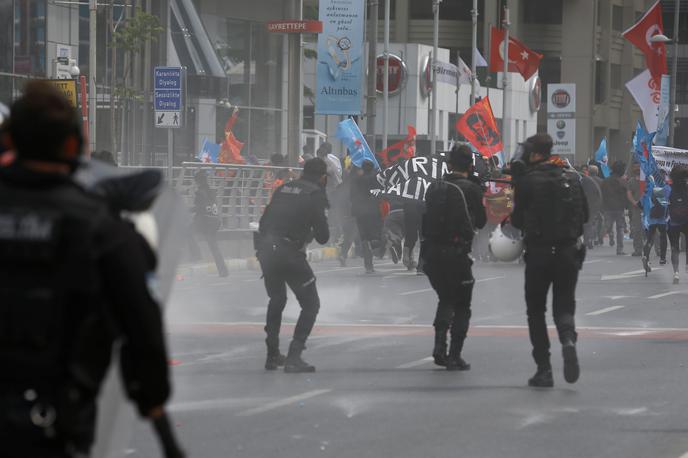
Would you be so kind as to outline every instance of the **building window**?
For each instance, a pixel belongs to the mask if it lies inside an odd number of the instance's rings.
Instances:
[[[46,22],[45,13],[46,9],[45,0],[16,0],[14,7],[14,73],[42,76],[46,75],[46,44],[45,40]]]
[[[624,30],[623,25],[623,7],[616,5],[612,5],[612,28],[614,31],[621,32]]]
[[[283,66],[282,35],[268,33],[263,23],[209,15],[201,15],[207,30],[215,32],[208,34],[226,74],[226,80],[217,85],[205,96],[228,99],[231,105],[240,107],[239,117],[234,127],[234,132],[238,139],[246,144],[242,153],[264,158],[275,152],[283,152],[281,142],[282,108],[282,72]],[[231,110],[218,109],[216,130],[221,137],[225,124],[231,115]]]
[[[596,71],[595,94],[595,104],[603,104],[605,101],[607,96],[606,92],[607,72],[607,63],[603,61],[596,61]]]
[[[622,84],[621,65],[617,64],[610,64],[610,83],[611,89],[618,90],[622,88]]]
[[[561,25],[563,21],[563,0],[530,0],[523,3],[523,22],[527,24]]]
[[[440,5],[440,20],[456,20],[467,21],[471,20],[471,13],[473,4],[473,0],[445,0]],[[411,19],[420,19],[431,20],[434,18],[433,11],[432,0],[414,0],[410,2],[409,10]],[[484,0],[478,0],[478,11],[484,11]]]
[[[384,19],[385,11],[385,0],[377,0],[378,2],[378,11],[379,17],[380,19]],[[395,20],[396,14],[396,0],[390,0],[390,18],[391,20]]]

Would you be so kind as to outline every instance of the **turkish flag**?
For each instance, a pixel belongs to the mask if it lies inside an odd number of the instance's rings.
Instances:
[[[519,72],[526,81],[536,73],[543,55],[531,50],[516,38],[510,36],[508,52],[509,56],[509,72]],[[504,41],[505,35],[504,30],[492,26],[491,33],[490,72],[502,72],[504,68],[503,51],[504,53]]]
[[[456,130],[460,133],[479,151],[482,156],[488,158],[504,150],[501,138],[492,110],[488,97],[485,97],[468,109],[456,124]]]
[[[623,36],[642,51],[645,56],[647,67],[653,77],[658,78],[662,75],[668,73],[666,57],[666,47],[664,43],[653,43],[649,40],[654,36],[663,33],[662,7],[659,0],[658,0],[637,23],[623,33]]]

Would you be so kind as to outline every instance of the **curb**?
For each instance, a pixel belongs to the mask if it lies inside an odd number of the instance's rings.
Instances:
[[[216,266],[214,262],[206,263],[183,264],[178,267],[178,274],[184,276],[192,276],[196,274],[218,274]],[[225,259],[225,262],[229,271],[260,271],[260,266],[257,257]],[[335,247],[325,247],[307,250],[307,256],[308,262],[315,263],[333,260],[338,258],[339,249]]]

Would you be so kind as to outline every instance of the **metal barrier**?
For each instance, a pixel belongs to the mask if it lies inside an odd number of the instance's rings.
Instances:
[[[195,186],[194,176],[201,170],[206,171],[211,189],[216,190],[216,200],[221,220],[221,230],[227,230],[238,231],[255,229],[270,199],[274,189],[280,180],[286,181],[299,175],[301,169],[281,167],[185,162],[179,167],[174,167],[171,185],[186,202],[190,209],[194,204]],[[164,167],[123,167],[128,169],[143,168],[160,170],[167,180],[168,169]]]

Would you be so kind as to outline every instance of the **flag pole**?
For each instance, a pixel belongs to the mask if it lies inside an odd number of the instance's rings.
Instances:
[[[432,71],[432,106],[431,133],[430,137],[431,143],[431,148],[430,152],[433,157],[436,153],[437,116],[437,81],[438,59],[439,35],[439,7],[442,0],[433,0],[434,23],[433,38]]]
[[[384,70],[383,93],[383,128],[382,149],[385,150],[388,146],[388,122],[389,100],[389,49],[390,27],[390,0],[385,0],[384,32]]]
[[[681,2],[677,0],[675,3],[674,22],[674,34],[673,38],[674,42],[673,50],[671,83],[669,123],[669,145],[673,148],[675,145],[675,107],[677,106],[676,97],[676,90],[677,84],[676,84],[678,60],[679,19],[680,5]],[[660,126],[658,126],[659,131]]]
[[[470,104],[471,106],[475,104],[476,95],[475,90],[475,86],[477,78],[476,74],[477,68],[476,62],[477,46],[478,15],[478,0],[473,0],[473,8],[471,12],[472,18],[472,48],[471,71],[471,85]]]
[[[504,65],[502,86],[503,90],[502,121],[502,133],[501,131],[504,147],[504,152],[505,160],[509,160],[510,156],[507,145],[510,145],[510,136],[508,136],[507,132],[509,125],[507,105],[508,103],[508,82],[507,82],[509,67],[509,47],[510,37],[509,4],[509,0],[505,0],[503,23],[502,21],[504,32],[504,48],[503,55]]]

